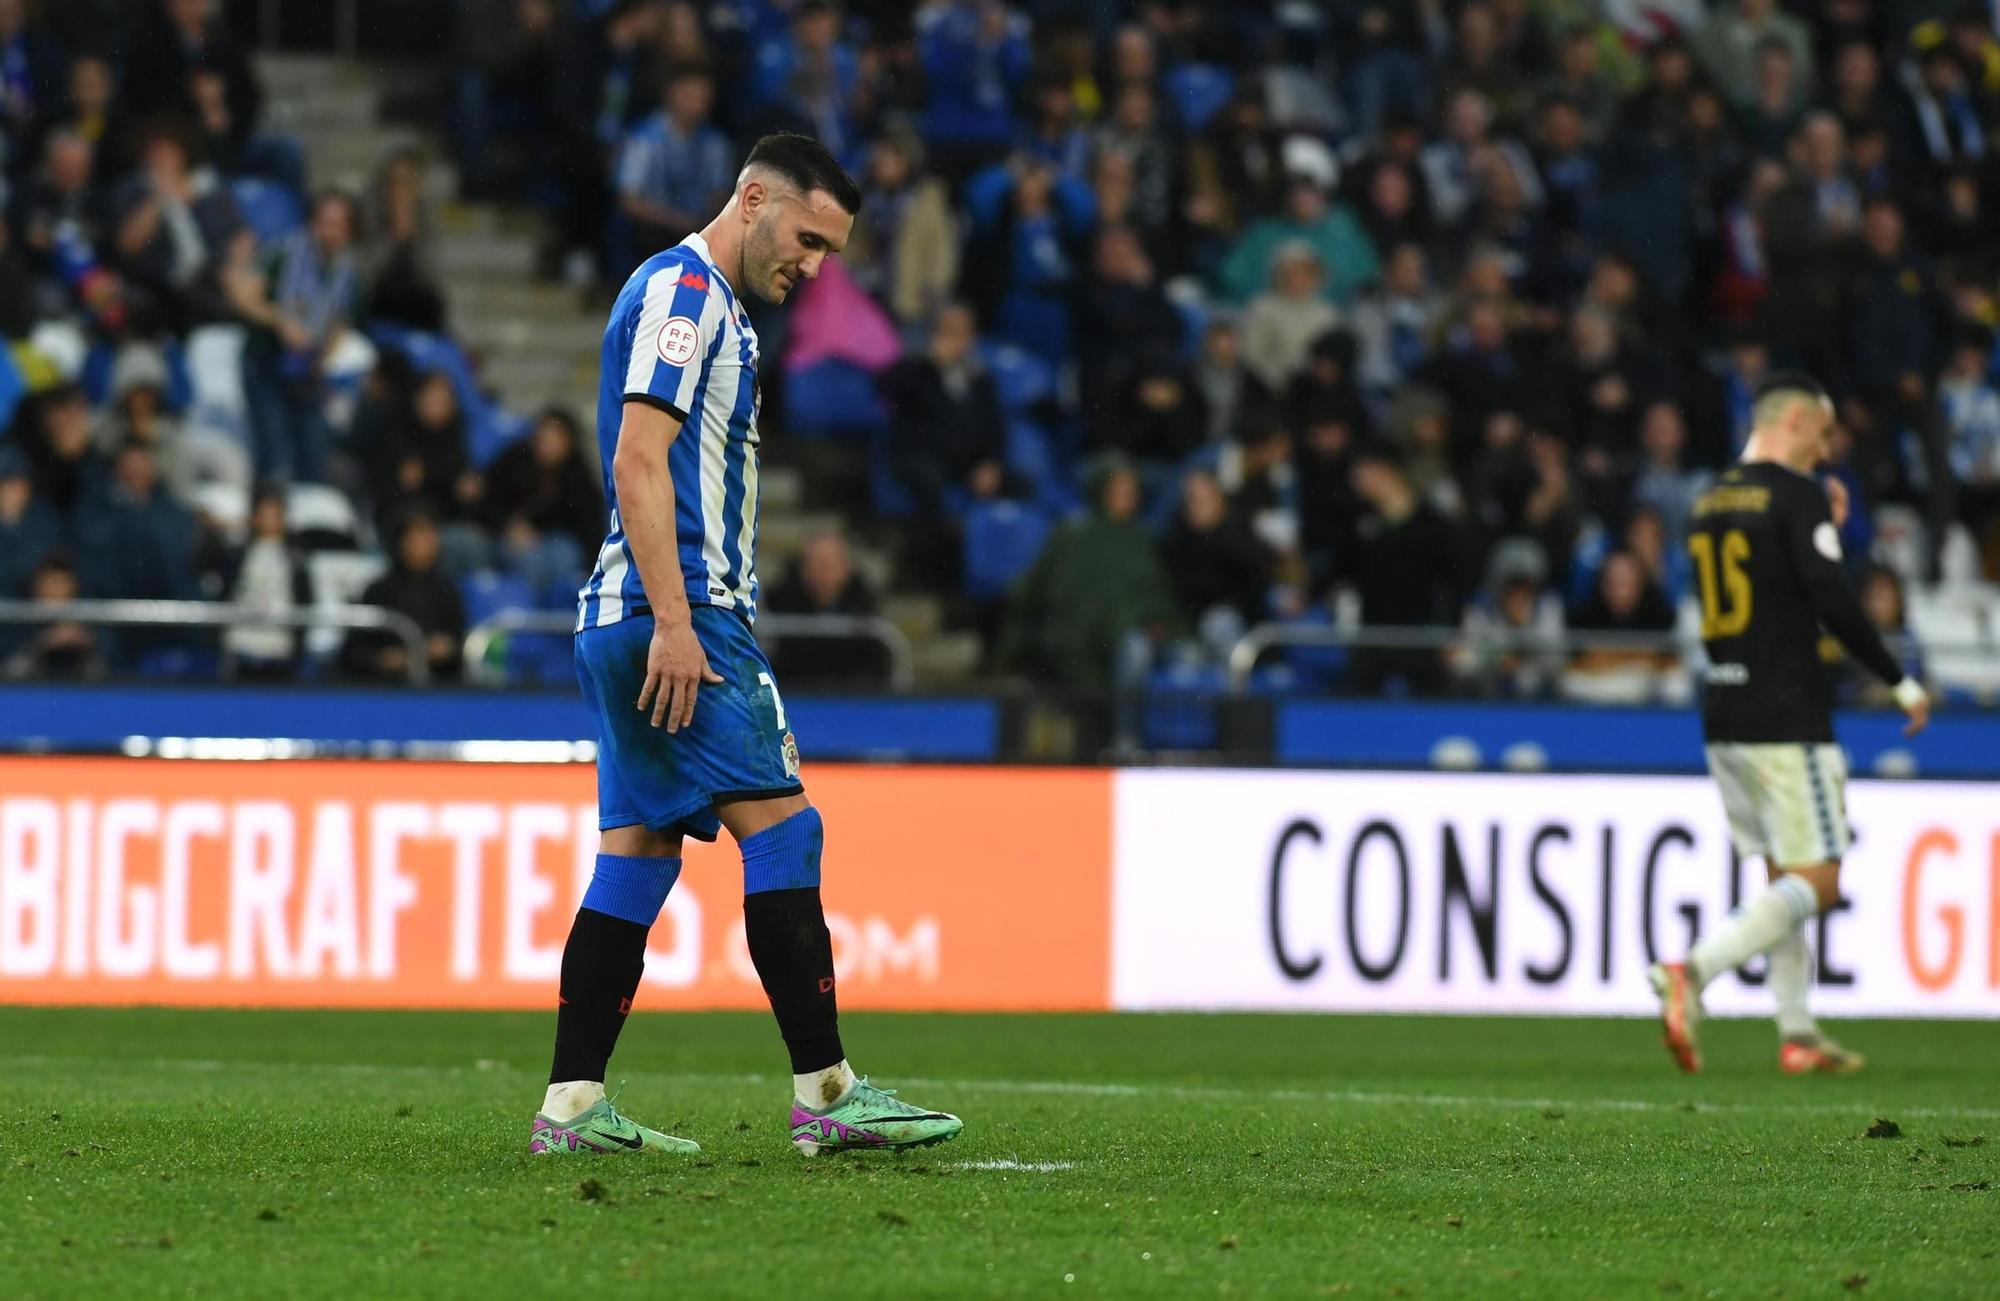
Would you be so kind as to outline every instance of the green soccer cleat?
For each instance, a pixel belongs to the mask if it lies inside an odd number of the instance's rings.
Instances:
[[[610,1098],[600,1100],[582,1115],[565,1122],[558,1122],[541,1113],[536,1115],[531,1132],[529,1153],[539,1155],[568,1154],[610,1154],[650,1152],[677,1155],[698,1154],[701,1150],[697,1143],[639,1125],[616,1111]]]
[[[848,1149],[903,1150],[951,1141],[963,1130],[963,1122],[952,1114],[923,1110],[896,1099],[894,1091],[876,1088],[863,1076],[832,1106],[818,1112],[794,1101],[791,1112],[791,1142],[804,1155]]]

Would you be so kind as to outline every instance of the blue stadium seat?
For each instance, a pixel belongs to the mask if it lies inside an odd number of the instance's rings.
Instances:
[[[282,185],[254,177],[239,177],[230,183],[230,192],[246,224],[255,234],[260,244],[271,245],[303,226],[304,214],[298,198]]]
[[[1216,66],[1199,63],[1186,63],[1170,71],[1164,79],[1166,94],[1182,124],[1191,132],[1203,131],[1210,120],[1228,104],[1235,91],[1234,77],[1228,72]]]
[[[1227,691],[1226,673],[1221,667],[1202,664],[1176,664],[1155,669],[1148,677],[1140,724],[1142,741],[1148,748],[1164,750],[1212,749],[1217,743],[1219,734],[1218,701]]]
[[[1056,381],[1055,370],[1046,360],[1011,344],[987,340],[978,345],[979,356],[994,377],[997,393],[1003,409],[1011,413],[1053,397]]]
[[[888,425],[888,413],[876,391],[875,377],[858,367],[834,358],[784,372],[786,434],[803,439],[863,439]]]
[[[459,584],[468,629],[506,610],[532,610],[538,604],[532,589],[522,578],[496,570],[482,570],[465,576]]]
[[[1036,562],[1051,530],[1047,517],[1038,509],[1008,501],[984,501],[973,504],[966,513],[964,524],[964,573],[966,594],[978,599],[994,599],[1004,595],[1010,586]]]

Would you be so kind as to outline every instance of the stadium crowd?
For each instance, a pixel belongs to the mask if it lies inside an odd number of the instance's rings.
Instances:
[[[1337,690],[1646,700],[1686,691],[1675,656],[1629,643],[1577,652],[1567,632],[1671,633],[1692,599],[1682,540],[1691,499],[1743,447],[1752,390],[1772,368],[1808,367],[1839,395],[1834,471],[1853,499],[1845,541],[1873,613],[1914,662],[1906,593],[2000,578],[2000,222],[2000,47],[1992,5],[1944,0],[1349,0],[1336,4],[954,0],[836,5],[814,0],[467,0],[447,127],[467,194],[535,206],[549,217],[548,275],[603,286],[707,219],[757,134],[790,127],[827,140],[864,183],[850,254],[758,324],[770,368],[767,456],[810,441],[861,466],[856,534],[899,543],[898,583],[934,591],[986,639],[991,671],[1083,689],[1212,667],[1248,626],[1266,621],[1434,632],[1425,645],[1295,654],[1269,680]],[[414,614],[441,673],[455,670],[470,581],[495,572],[554,607],[585,569],[601,527],[590,432],[558,410],[472,438],[478,393],[419,346],[449,323],[429,265],[420,163],[391,159],[366,200],[303,193],[298,153],[258,134],[255,77],[197,0],[146,0],[172,37],[61,51],[0,0],[10,194],[0,309],[18,370],[10,447],[0,450],[0,583],[14,594],[180,595],[303,603],[299,485],[328,485],[395,559],[367,597]],[[241,327],[242,430],[196,421],[175,377],[193,330],[219,321]],[[838,535],[814,540],[792,574],[765,574],[769,609],[869,611],[875,604]],[[101,632],[61,625],[11,643],[9,672],[83,671],[109,653]],[[234,631],[237,671],[295,672],[291,634]],[[258,239],[242,209],[271,188],[294,194],[303,221]],[[403,647],[358,636],[340,654],[345,672],[393,676]],[[212,506],[216,483],[256,506],[232,545]],[[173,648],[125,637],[116,653],[164,672]],[[364,362],[340,356],[357,325],[376,340]]]

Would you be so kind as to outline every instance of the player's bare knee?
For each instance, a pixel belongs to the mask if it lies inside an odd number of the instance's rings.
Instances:
[[[811,806],[808,798],[802,792],[790,795],[736,800],[717,806],[716,812],[719,819],[739,843],[793,817]]]
[[[658,831],[639,824],[604,829],[600,835],[600,852],[607,854],[629,857],[651,857],[676,858],[681,856],[683,848],[683,835],[677,831]]]

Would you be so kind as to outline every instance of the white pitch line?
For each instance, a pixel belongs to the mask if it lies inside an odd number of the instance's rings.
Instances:
[[[946,1168],[981,1171],[1000,1171],[1050,1173],[1075,1169],[1075,1163],[1067,1161],[1022,1161],[1012,1158],[1006,1158],[953,1163]]]
[[[1957,1119],[2000,1120],[2000,1107],[1910,1107],[1861,1097],[1851,1102],[1753,1102],[1614,1098],[1475,1095],[1336,1089],[1251,1089],[1216,1086],[926,1077],[901,1077],[898,1083],[917,1088],[1089,1098],[1168,1098],[1191,1101],[1219,1101],[1454,1109],[1515,1109],[1652,1113],[1862,1116],[1893,1112],[1896,1116],[1924,1120]],[[491,1060],[460,1066],[346,1062],[284,1062],[155,1057],[147,1059],[0,1054],[0,1068],[59,1069],[63,1067],[152,1068],[198,1072],[309,1071],[361,1076],[452,1078],[478,1074],[539,1075],[539,1069]],[[780,1077],[759,1073],[647,1072],[649,1079],[708,1085],[761,1085],[775,1083]]]

